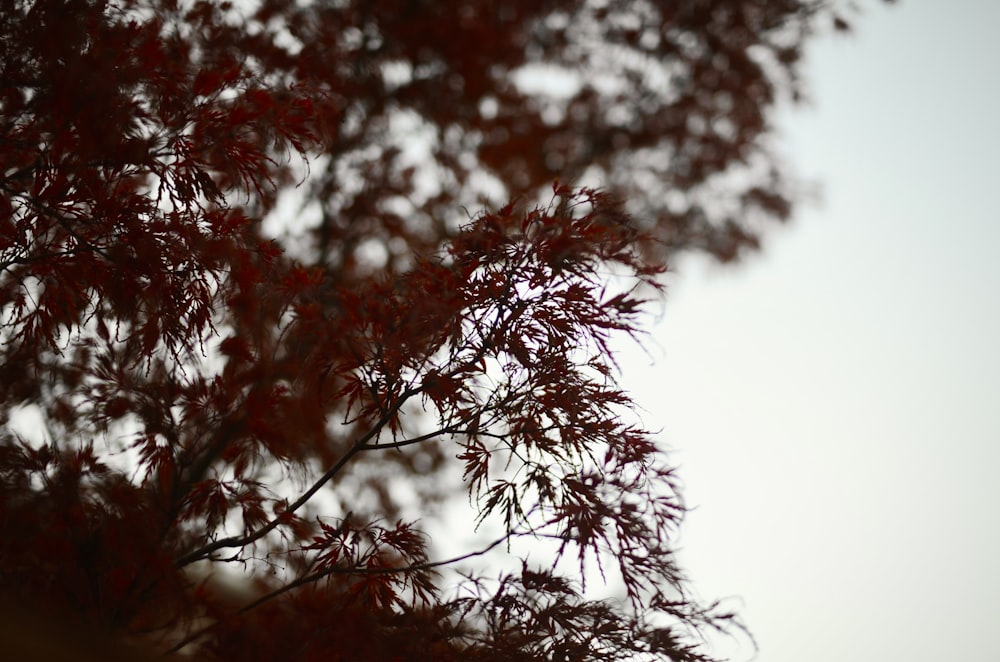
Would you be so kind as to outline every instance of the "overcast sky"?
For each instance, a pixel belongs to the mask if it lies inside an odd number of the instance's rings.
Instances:
[[[682,533],[683,560],[701,597],[738,596],[746,622],[758,641],[760,662],[844,662],[1000,660],[1000,566],[1000,350],[1000,229],[997,222],[1000,187],[1000,93],[998,87],[1000,4],[983,0],[905,0],[891,8],[869,2],[853,37],[824,39],[811,49],[807,71],[813,104],[783,117],[781,148],[799,172],[822,184],[823,203],[803,210],[792,225],[771,232],[763,252],[736,269],[684,262],[672,279],[663,316],[654,329],[649,356],[632,351],[624,361],[624,380],[645,408],[644,421],[675,451],[691,512]],[[746,642],[733,659],[750,660],[754,651]]]

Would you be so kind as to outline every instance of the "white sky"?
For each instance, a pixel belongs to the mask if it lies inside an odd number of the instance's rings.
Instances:
[[[685,262],[671,282],[664,316],[653,331],[652,358],[633,351],[623,359],[624,380],[645,408],[644,421],[675,451],[691,512],[682,531],[682,561],[702,598],[734,596],[759,645],[760,662],[844,662],[1000,660],[1000,516],[1000,299],[1000,228],[996,195],[1000,190],[1000,90],[998,86],[1000,4],[986,0],[906,0],[892,8],[869,2],[853,36],[815,43],[807,69],[813,106],[784,116],[782,146],[797,170],[822,184],[823,204],[804,209],[791,226],[773,230],[762,253],[735,269]],[[755,651],[745,641],[733,659],[749,660]]]

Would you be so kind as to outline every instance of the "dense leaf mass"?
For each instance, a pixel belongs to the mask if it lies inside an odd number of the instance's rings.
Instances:
[[[680,251],[702,251],[726,262],[757,245],[760,223],[790,214],[789,185],[768,151],[769,111],[781,94],[797,97],[800,49],[822,20],[841,28],[844,20],[813,0],[609,1],[266,0],[240,3],[162,0],[12,0],[0,4],[0,418],[0,588],[5,600],[109,632],[148,649],[218,659],[704,660],[694,633],[732,623],[732,615],[690,599],[671,550],[682,509],[672,471],[617,384],[610,337],[637,333],[643,297],[655,293],[666,260]],[[429,540],[422,527],[464,492],[485,537],[468,550]],[[517,558],[497,574],[455,573],[471,560],[514,549],[530,538],[544,567]],[[622,592],[619,600],[595,600],[578,579],[595,568]],[[230,566],[239,577],[239,591],[217,578]]]

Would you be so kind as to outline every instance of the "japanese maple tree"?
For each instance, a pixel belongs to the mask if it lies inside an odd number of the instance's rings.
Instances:
[[[792,190],[768,150],[769,112],[780,95],[798,96],[801,47],[819,24],[844,25],[826,5],[808,0],[442,2],[417,0],[190,2],[140,0],[13,0],[0,4],[0,413],[6,424],[0,438],[0,588],[5,600],[92,625],[156,651],[221,659],[709,659],[696,645],[698,630],[729,627],[733,615],[690,598],[671,550],[683,509],[670,467],[619,387],[609,338],[639,332],[643,299],[655,294],[665,262],[680,251],[701,251],[726,262],[757,245],[762,222],[789,216]],[[455,550],[423,533],[448,504],[464,498],[485,535],[473,548]],[[524,539],[536,541],[543,566],[520,557],[493,574],[454,573],[476,556],[517,550]],[[621,600],[595,599],[582,585],[587,567],[623,589]],[[217,567],[233,567],[247,588],[235,597],[210,579]]]

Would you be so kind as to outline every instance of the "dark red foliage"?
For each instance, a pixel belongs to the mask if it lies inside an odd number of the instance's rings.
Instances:
[[[704,251],[725,262],[757,244],[761,221],[790,215],[789,186],[767,150],[769,112],[780,93],[798,96],[801,47],[820,20],[840,30],[845,20],[810,0],[736,0],[675,3],[583,0],[260,2],[117,0],[12,0],[0,4],[0,412],[0,590],[8,604],[24,603],[150,649],[220,659],[703,660],[692,631],[730,625],[732,615],[689,599],[671,550],[682,509],[670,468],[648,433],[633,422],[608,343],[613,334],[637,334],[643,296],[654,294],[666,260],[679,251]],[[463,488],[479,522],[502,535],[462,551],[428,539],[420,528]],[[523,563],[493,580],[450,570],[522,539],[537,540],[546,568]],[[622,602],[594,600],[568,575],[596,563],[623,592]]]

